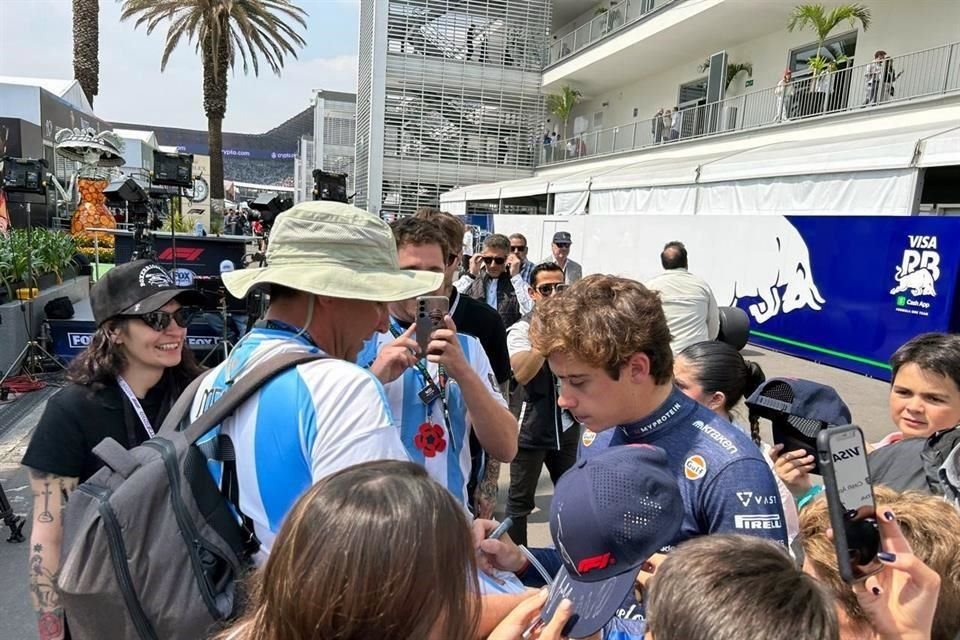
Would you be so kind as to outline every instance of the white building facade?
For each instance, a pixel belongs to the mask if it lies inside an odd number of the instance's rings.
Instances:
[[[323,90],[315,90],[313,98],[313,136],[301,136],[295,161],[295,198],[296,202],[312,199],[312,192],[314,187],[313,170],[319,168],[329,172],[347,174],[347,194],[353,193],[354,187],[357,94]]]
[[[359,58],[355,205],[386,216],[413,214],[419,206],[437,206],[440,193],[466,185],[531,176],[542,125],[542,71],[550,21],[550,0],[361,0]]]
[[[554,25],[541,82],[545,96],[570,86],[583,96],[570,115],[567,136],[538,148],[535,176],[524,180],[473,185],[442,195],[444,207],[456,212],[505,211],[528,204],[528,213],[547,210],[556,214],[863,214],[900,215],[960,211],[960,196],[948,188],[960,179],[960,3],[943,0],[918,0],[912,3],[866,0],[870,24],[840,22],[821,43],[813,30],[787,28],[795,0],[625,0],[587,8],[571,0],[554,0]],[[819,53],[827,67],[815,75],[808,61]],[[711,61],[726,65],[726,72],[711,75]],[[872,64],[879,50],[888,56],[881,65]],[[789,82],[780,82],[789,69]]]

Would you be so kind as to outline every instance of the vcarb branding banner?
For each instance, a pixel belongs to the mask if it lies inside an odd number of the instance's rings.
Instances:
[[[960,220],[945,218],[919,217],[868,217],[807,216],[787,218],[805,243],[818,292],[825,301],[818,311],[810,308],[774,317],[761,326],[753,325],[753,341],[883,379],[889,379],[890,372],[884,365],[899,346],[917,334],[929,331],[957,331],[960,327],[960,310],[957,306],[957,288],[960,275],[960,253],[946,248],[960,246]]]
[[[720,306],[740,307],[750,319],[751,342],[882,379],[889,379],[888,359],[899,346],[917,334],[930,331],[960,331],[957,294],[960,235],[960,222],[956,218],[921,216],[779,216],[602,215],[556,216],[492,215],[496,232],[523,233],[529,241],[531,259],[537,261],[550,255],[550,242],[554,231],[568,231],[572,236],[571,258],[582,264],[585,273],[617,273],[645,282],[663,271],[658,259],[665,240],[680,238],[688,249],[692,271],[707,280]]]

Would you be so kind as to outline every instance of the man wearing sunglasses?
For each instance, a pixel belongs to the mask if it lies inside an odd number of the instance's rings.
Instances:
[[[533,262],[528,259],[529,253],[526,237],[518,232],[509,236],[510,246],[510,255],[507,259],[507,264],[512,276],[518,272],[526,283],[530,284],[532,272],[535,266]]]
[[[509,537],[519,544],[527,544],[527,517],[534,510],[536,490],[542,469],[545,464],[554,484],[576,461],[580,430],[571,414],[557,406],[556,381],[545,358],[531,347],[529,335],[530,320],[532,313],[528,313],[509,329],[507,339],[511,365],[517,385],[511,395],[510,409],[520,422],[519,449],[510,466],[510,482],[506,512],[514,521]],[[565,274],[557,264],[547,262],[536,266],[532,271],[529,293],[535,304],[560,293],[569,286],[564,283]]]
[[[574,283],[582,278],[582,268],[580,264],[574,261],[569,258],[570,249],[572,242],[571,234],[566,231],[559,231],[554,234],[551,247],[552,255],[552,259],[546,260],[555,263],[562,268],[565,276],[565,283],[569,285]]]
[[[484,240],[482,251],[471,258],[468,271],[455,285],[459,291],[473,298],[484,301],[491,307],[498,311],[504,324],[508,328],[533,307],[527,291],[527,286],[520,272],[520,265],[515,259],[509,267],[508,260],[511,249],[510,239],[501,234],[492,234]]]

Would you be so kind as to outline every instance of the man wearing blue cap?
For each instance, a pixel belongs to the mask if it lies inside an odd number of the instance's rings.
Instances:
[[[570,233],[566,231],[558,231],[553,235],[551,247],[551,257],[544,259],[544,262],[553,262],[563,269],[565,276],[565,283],[569,285],[579,281],[582,277],[582,266],[569,258],[570,249],[572,244],[572,238]]]

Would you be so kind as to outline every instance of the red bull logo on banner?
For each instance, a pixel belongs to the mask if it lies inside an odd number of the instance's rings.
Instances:
[[[937,297],[936,284],[941,275],[937,236],[908,235],[908,248],[904,250],[901,263],[895,267],[894,279],[897,284],[889,292],[895,297],[896,312],[927,317],[933,301],[921,299]]]

